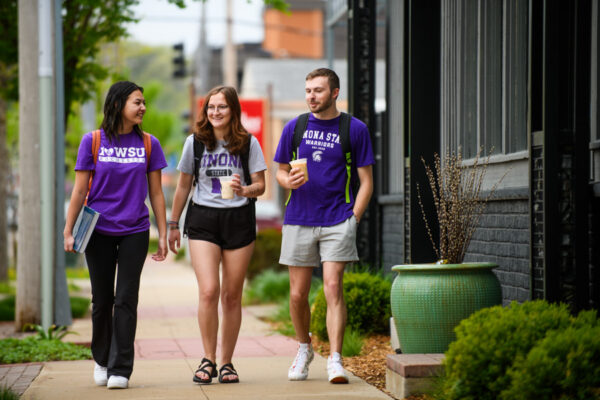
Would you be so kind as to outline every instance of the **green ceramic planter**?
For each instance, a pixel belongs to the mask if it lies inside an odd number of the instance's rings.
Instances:
[[[391,269],[398,273],[391,288],[391,308],[398,334],[402,353],[444,353],[455,338],[454,328],[463,320],[479,309],[501,304],[501,287],[498,279],[492,270],[498,264],[488,263],[432,264],[397,265]]]

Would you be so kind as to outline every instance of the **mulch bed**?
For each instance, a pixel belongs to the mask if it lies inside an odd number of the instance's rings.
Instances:
[[[344,368],[363,380],[382,391],[391,397],[400,400],[385,389],[386,371],[386,355],[395,353],[390,344],[390,337],[386,335],[374,334],[364,339],[363,349],[361,355],[352,357],[343,357]],[[312,339],[314,349],[324,357],[329,356],[329,343],[320,340],[314,335]],[[428,396],[411,396],[402,400],[429,400]]]

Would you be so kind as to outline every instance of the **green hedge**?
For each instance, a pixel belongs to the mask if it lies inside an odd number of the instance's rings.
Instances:
[[[279,264],[279,259],[281,248],[281,233],[278,229],[268,228],[258,232],[254,250],[247,272],[247,277],[250,281],[261,272],[268,269],[275,270],[288,270],[285,266]]]
[[[497,306],[481,310],[461,322],[456,329],[457,340],[450,345],[445,357],[442,396],[444,400],[549,399],[595,399],[592,393],[600,387],[600,352],[598,320],[595,312],[583,312],[577,318],[571,315],[566,305],[549,304],[544,301],[532,301],[521,304],[514,302],[508,307]]]
[[[391,282],[380,275],[364,272],[358,273],[351,272],[345,273],[343,286],[345,303],[347,308],[347,328],[361,334],[367,334],[373,332],[389,332],[389,319],[391,315],[390,298]],[[326,324],[326,313],[327,305],[323,289],[317,295],[312,309],[311,328],[312,332],[322,339],[328,340]]]

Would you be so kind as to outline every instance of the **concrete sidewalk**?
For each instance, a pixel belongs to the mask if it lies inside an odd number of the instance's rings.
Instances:
[[[196,318],[197,302],[197,288],[195,276],[191,267],[184,262],[176,263],[170,259],[161,263],[148,259],[142,275],[138,313],[138,325],[135,345],[136,355],[134,369],[128,390],[109,390],[104,387],[95,386],[92,377],[93,361],[72,361],[44,363],[41,371],[21,397],[25,399],[89,400],[110,398],[119,399],[230,399],[234,398],[255,399],[391,399],[387,395],[352,375],[348,385],[334,385],[327,382],[326,359],[316,354],[310,369],[309,380],[302,382],[291,382],[287,380],[287,370],[295,355],[297,346],[294,340],[271,332],[268,325],[257,318],[265,309],[261,307],[244,307],[241,331],[233,361],[240,377],[240,384],[221,384],[215,379],[211,385],[197,385],[192,382],[193,374],[203,355],[202,345]],[[79,336],[67,336],[67,340],[88,343],[91,339],[91,319],[75,320],[72,330],[78,332]]]

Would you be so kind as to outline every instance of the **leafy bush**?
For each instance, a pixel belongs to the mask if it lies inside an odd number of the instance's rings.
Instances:
[[[264,270],[257,275],[252,281],[250,281],[244,293],[244,302],[247,304],[251,304],[277,302],[289,296],[289,273],[284,271]]]
[[[153,237],[149,239],[148,255],[149,254],[153,254],[157,252],[158,248],[158,238],[154,237]]]
[[[443,398],[447,400],[491,400],[500,398],[500,394],[511,387],[512,375],[507,373],[512,368],[518,368],[531,350],[552,331],[563,330],[571,327],[589,327],[597,322],[594,314],[585,313],[575,320],[570,314],[566,305],[549,304],[544,301],[531,301],[520,304],[514,302],[508,307],[497,306],[480,310],[461,322],[456,329],[457,340],[449,345],[444,362],[445,374],[443,388]]]
[[[0,321],[14,321],[15,317],[15,295],[11,295],[1,300],[0,301]]]
[[[33,336],[22,339],[9,338],[0,340],[0,364],[36,362],[67,360],[80,360],[91,359],[91,351],[89,348],[71,343],[62,342],[56,339],[52,340],[37,339]]]
[[[15,317],[15,296],[11,295],[0,301],[0,321],[14,321]],[[90,299],[86,298],[74,296],[70,297],[71,313],[74,318],[82,318],[86,313],[89,308]]]
[[[71,312],[73,318],[82,318],[88,313],[90,303],[90,299],[85,297],[71,296],[70,299]]]
[[[12,285],[10,281],[0,281],[0,293],[5,294],[15,294],[15,289],[13,285]]]
[[[279,259],[281,247],[281,232],[274,228],[268,228],[258,232],[254,250],[248,269],[247,274],[248,279],[251,280],[262,271],[267,269],[278,270],[286,270],[286,267],[279,264]]]
[[[502,392],[501,399],[510,400],[525,400],[534,398],[538,400],[567,399],[587,400],[600,398],[600,327],[585,326],[578,328],[570,327],[563,331],[552,331],[530,351],[525,360],[513,364],[508,373],[512,382],[511,387]]]
[[[375,332],[387,332],[389,325],[389,319],[391,315],[390,298],[391,282],[380,275],[375,275],[368,273],[345,273],[343,287],[345,301],[347,308],[347,327],[357,333],[364,334]],[[312,312],[311,331],[323,340],[328,340],[326,324],[326,298],[322,289],[317,295],[314,303]]]

